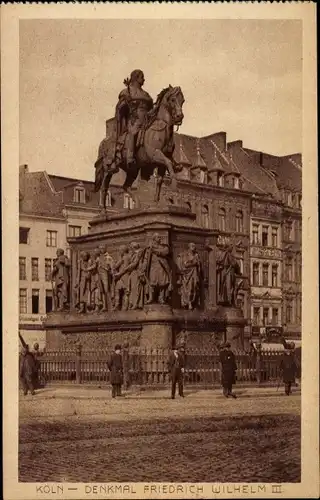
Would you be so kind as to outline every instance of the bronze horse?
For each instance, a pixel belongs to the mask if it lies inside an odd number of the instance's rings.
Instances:
[[[138,201],[131,188],[139,173],[143,179],[148,180],[157,168],[155,199],[157,203],[160,199],[160,193],[164,177],[168,171],[172,183],[176,183],[177,166],[173,160],[174,142],[174,126],[181,126],[184,117],[182,109],[184,97],[180,87],[174,87],[170,86],[162,90],[158,96],[153,109],[148,113],[145,127],[138,147],[136,151],[136,164],[128,168],[124,159],[125,137],[118,138],[118,143],[122,144],[122,148],[117,148],[116,140],[111,138],[104,138],[99,147],[98,159],[95,164],[95,192],[101,190],[103,210],[106,208],[106,198],[111,179],[115,172],[120,168],[126,172],[126,178],[122,189],[128,193],[137,205]]]

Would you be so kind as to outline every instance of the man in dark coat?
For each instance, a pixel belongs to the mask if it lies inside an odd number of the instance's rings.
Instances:
[[[185,366],[185,350],[183,345],[181,345],[178,351],[177,347],[173,347],[172,352],[169,357],[168,366],[169,372],[171,376],[171,385],[172,383],[171,392],[171,398],[175,399],[176,386],[178,382],[178,389],[180,397],[184,397],[183,388],[183,377]]]
[[[34,383],[34,389],[39,388],[40,384],[39,376],[40,372],[40,359],[41,354],[39,350],[39,344],[37,343],[35,343],[33,347],[32,355],[33,355],[35,363]]]
[[[232,393],[232,386],[236,381],[236,373],[237,367],[234,354],[231,350],[231,346],[230,343],[227,343],[222,346],[220,353],[221,373],[221,380],[223,391],[224,396],[228,398],[230,396],[236,399],[236,395]]]
[[[19,373],[24,395],[27,395],[28,389],[33,396],[35,394],[34,387],[34,379],[36,371],[36,366],[34,358],[32,354],[29,350],[29,346],[27,345],[23,347],[20,359]]]
[[[290,396],[291,390],[291,386],[295,383],[295,379],[298,369],[294,353],[294,343],[287,343],[285,349],[284,353],[282,356],[280,363],[280,370],[285,386],[285,394]]]
[[[112,354],[108,363],[108,367],[111,373],[110,380],[112,387],[112,398],[115,398],[117,396],[121,396],[121,387],[123,383],[123,365],[121,351],[121,346],[116,344],[115,350]]]

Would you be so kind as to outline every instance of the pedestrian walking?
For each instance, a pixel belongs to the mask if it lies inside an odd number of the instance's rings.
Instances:
[[[183,344],[179,348],[173,347],[172,351],[169,358],[168,365],[169,372],[171,376],[171,398],[175,400],[176,386],[178,382],[178,391],[180,397],[184,397],[183,383],[183,379],[185,366],[185,349]]]
[[[285,389],[285,393],[288,397],[291,393],[292,384],[295,384],[295,379],[298,369],[297,363],[296,363],[294,350],[296,345],[293,343],[286,343],[285,348],[284,354],[282,356],[280,363],[280,372],[284,383]]]
[[[36,394],[35,393],[34,388],[34,379],[36,371],[36,366],[34,358],[32,354],[29,350],[29,346],[25,345],[22,350],[20,358],[20,362],[19,373],[24,395],[27,395],[29,390],[32,395]]]
[[[130,344],[126,343],[123,346],[122,354],[123,366],[123,380],[124,390],[128,390],[130,386],[130,366],[129,349],[129,345]]]
[[[236,373],[237,367],[234,354],[231,349],[230,343],[225,343],[222,347],[220,352],[221,374],[221,382],[223,389],[223,395],[227,398],[230,396],[236,400],[236,395],[232,391],[232,387],[236,382]]]
[[[121,346],[116,344],[115,349],[110,358],[107,364],[111,374],[110,380],[112,387],[112,398],[118,397],[122,395],[121,393],[121,389],[123,382],[123,364],[121,352]]]
[[[34,387],[35,389],[40,387],[40,382],[39,378],[40,372],[40,359],[41,354],[39,350],[39,344],[37,343],[35,343],[33,347],[32,355],[33,355],[35,363],[34,383]]]

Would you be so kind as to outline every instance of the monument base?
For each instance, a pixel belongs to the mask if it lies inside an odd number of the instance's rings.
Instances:
[[[232,348],[238,350],[244,350],[244,328],[247,323],[240,308],[219,306],[217,313],[220,317],[224,319],[225,325],[225,341],[230,343]]]
[[[151,304],[145,306],[143,310],[131,311],[115,311],[104,313],[81,314],[74,312],[56,312],[48,314],[45,326],[47,332],[46,341],[46,349],[51,350],[63,350],[74,349],[77,345],[81,344],[83,350],[94,351],[113,349],[116,343],[122,344],[127,343],[132,347],[151,348],[170,348],[184,340],[189,348],[208,348],[221,343],[224,339],[225,325],[225,320],[216,314],[216,309],[209,311],[195,311],[173,310],[169,305]]]

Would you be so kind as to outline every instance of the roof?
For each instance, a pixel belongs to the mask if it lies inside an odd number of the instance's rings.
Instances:
[[[27,214],[32,214],[53,217],[64,217],[63,212],[64,207],[62,195],[61,193],[57,193],[52,190],[47,178],[46,172],[25,172],[25,174],[20,175],[20,184],[19,188],[20,194],[20,212]]]
[[[279,189],[285,188],[295,191],[302,192],[302,158],[300,153],[298,153],[281,157],[249,149],[245,149],[251,158],[255,158],[265,170],[274,174],[277,185]]]

